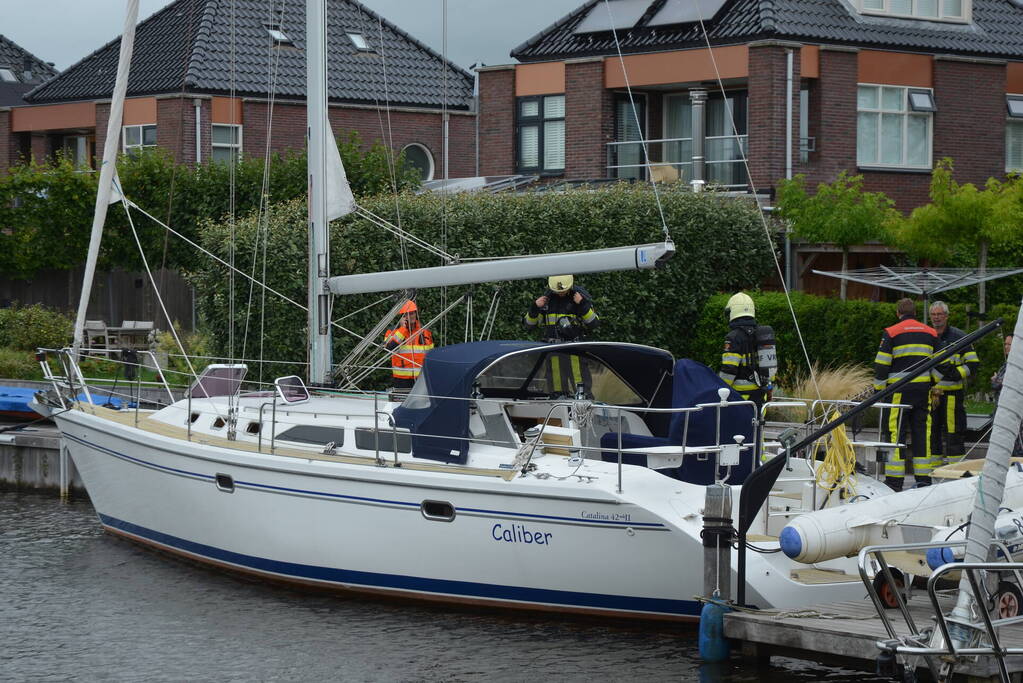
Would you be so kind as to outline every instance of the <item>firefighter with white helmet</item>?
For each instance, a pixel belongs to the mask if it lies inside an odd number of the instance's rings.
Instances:
[[[746,400],[753,400],[760,409],[773,389],[773,382],[777,369],[777,355],[773,328],[758,324],[755,317],[755,307],[752,298],[744,292],[738,292],[730,298],[725,309],[729,322],[729,331],[725,339],[719,377]]]

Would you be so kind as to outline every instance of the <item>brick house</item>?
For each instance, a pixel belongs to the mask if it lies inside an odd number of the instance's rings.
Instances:
[[[267,0],[177,0],[138,25],[123,122],[122,151],[127,152],[156,145],[167,149],[182,163],[228,160],[235,155],[255,156],[305,147],[305,4]],[[425,178],[442,177],[446,162],[450,176],[475,175],[475,116],[473,100],[474,77],[354,0],[329,0],[329,115],[336,135],[355,129],[366,144],[381,139],[394,149],[403,151]],[[117,38],[24,96],[28,104],[0,110],[0,171],[28,156],[42,160],[63,149],[81,166],[94,166],[104,142],[120,42]],[[449,160],[445,160],[444,113],[447,117]]]
[[[979,183],[1023,168],[1023,3],[1019,0],[702,0],[591,0],[511,52],[520,64],[486,67],[480,70],[480,142],[482,175],[529,172],[567,178],[597,178],[694,177],[693,156],[702,122],[706,180],[743,189],[750,184],[739,151],[747,150],[753,184],[761,191],[789,173],[805,173],[812,184],[833,180],[841,170],[864,174],[867,189],[886,192],[905,211],[926,202],[933,161],[953,157],[958,180]],[[652,171],[645,166],[638,141],[648,139]]]
[[[51,63],[44,62],[19,46],[5,36],[0,35],[0,120],[9,119],[9,107],[25,105],[24,95],[43,82],[59,74]],[[22,142],[6,135],[0,135],[0,159],[7,159],[14,155],[27,153],[29,148],[11,147]],[[6,124],[0,122],[0,131]]]
[[[480,174],[535,173],[556,178],[702,179],[741,190],[769,191],[787,174],[806,174],[810,186],[834,180],[842,170],[864,175],[867,190],[885,192],[903,212],[926,203],[933,162],[951,156],[958,181],[978,183],[1023,169],[1023,0],[700,0],[591,0],[512,51],[521,63],[480,69]],[[809,269],[838,270],[842,259],[836,247],[802,244],[793,253],[794,284],[819,293],[837,289],[838,281],[810,274]],[[853,248],[850,269],[892,263],[890,251],[879,244]],[[869,287],[853,284],[850,296],[877,296]],[[643,158],[639,139],[648,140],[649,164]]]

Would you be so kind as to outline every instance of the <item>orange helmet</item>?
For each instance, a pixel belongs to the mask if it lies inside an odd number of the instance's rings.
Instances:
[[[399,314],[404,314],[412,312],[417,312],[418,308],[415,302],[409,299],[402,307],[399,311]]]

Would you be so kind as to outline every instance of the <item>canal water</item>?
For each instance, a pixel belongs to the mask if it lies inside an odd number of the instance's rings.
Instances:
[[[695,628],[674,626],[654,628],[505,613],[474,612],[407,602],[304,593],[252,582],[160,555],[102,532],[87,499],[61,505],[54,495],[0,491],[0,680],[207,681],[592,681],[707,681],[795,683],[805,681],[848,682],[870,680],[864,673],[775,657],[767,670],[736,662],[714,667],[699,664]]]

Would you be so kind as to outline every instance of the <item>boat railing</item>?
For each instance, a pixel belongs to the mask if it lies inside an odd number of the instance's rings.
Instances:
[[[997,658],[1002,681],[1010,681],[1004,659],[1008,655],[1023,655],[1023,647],[1003,647],[998,638],[998,628],[1023,622],[1023,614],[993,619],[986,606],[994,598],[988,588],[987,573],[1012,573],[1018,587],[1023,587],[1023,563],[1012,562],[1012,555],[1006,543],[994,538],[990,544],[1005,561],[981,562],[949,562],[934,569],[927,581],[926,591],[933,614],[933,620],[940,633],[941,639],[935,639],[933,629],[921,629],[916,624],[884,554],[893,552],[922,551],[939,548],[965,547],[966,540],[867,546],[860,551],[858,558],[859,575],[890,638],[877,642],[877,647],[895,656],[902,655],[924,657],[936,681],[941,664],[957,657],[992,656]],[[938,585],[952,572],[964,572],[979,608],[980,619],[967,623],[949,620],[939,602]],[[888,616],[868,567],[872,563],[878,567],[874,577],[880,576],[894,597],[910,634],[900,636]],[[984,635],[967,647],[958,647],[955,642],[964,631]],[[907,576],[902,582],[908,588],[910,582]]]
[[[92,402],[92,390],[136,402],[136,407],[141,398],[141,387],[146,386],[162,388],[167,395],[169,403],[173,403],[176,399],[163,371],[160,367],[153,351],[137,351],[137,355],[148,357],[159,381],[143,381],[141,370],[146,365],[108,357],[93,356],[82,354],[84,358],[94,358],[112,363],[139,368],[134,381],[125,380],[126,385],[129,381],[136,386],[135,394],[129,393],[117,392],[116,387],[120,379],[85,377],[80,364],[75,357],[72,349],[66,347],[61,349],[41,348],[37,349],[37,358],[43,373],[44,379],[52,384],[59,395],[61,387],[71,389],[71,378],[76,378],[91,405]],[[49,354],[56,355],[64,373],[64,376],[54,375],[48,361]],[[107,386],[113,381],[113,387]]]

